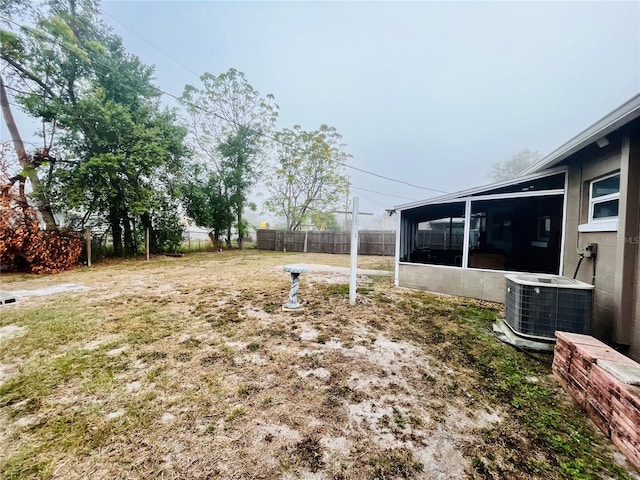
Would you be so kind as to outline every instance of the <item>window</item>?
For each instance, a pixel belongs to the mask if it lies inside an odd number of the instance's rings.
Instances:
[[[620,189],[620,173],[592,181],[590,186],[589,209],[589,222],[611,221],[618,218],[618,213]]]
[[[462,266],[462,259],[464,247],[465,217],[465,202],[456,202],[447,204],[429,205],[416,208],[403,214],[403,218],[405,219],[403,241],[400,248],[400,260],[406,262],[450,266]]]
[[[470,232],[478,231],[476,245],[471,241],[468,255],[468,268],[557,274],[560,266],[560,253],[563,200],[563,195],[541,196],[471,201]]]

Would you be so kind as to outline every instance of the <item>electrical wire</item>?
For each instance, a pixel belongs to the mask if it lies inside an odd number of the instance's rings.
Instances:
[[[363,191],[380,195],[397,198],[410,201],[415,201],[415,199],[400,196],[381,192],[364,188],[358,187],[351,185],[350,188],[356,190]]]
[[[403,181],[378,174],[362,169],[348,165],[344,164],[343,165],[354,170],[362,172],[379,178],[394,182],[400,183],[414,188],[436,192],[445,194],[450,192],[444,191],[427,187],[420,186]]]
[[[112,15],[102,10],[102,14],[107,16],[114,20],[127,30],[132,33],[163,54],[168,58],[174,61],[186,70],[194,75],[198,78],[201,76],[191,69],[179,60],[166,52],[146,38],[141,35],[121,21]]]

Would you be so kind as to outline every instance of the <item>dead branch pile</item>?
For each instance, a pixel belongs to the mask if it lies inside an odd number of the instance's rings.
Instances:
[[[18,195],[12,195],[9,189],[3,189],[0,195],[0,263],[4,269],[11,271],[24,271],[30,273],[53,273],[72,268],[77,262],[82,251],[82,241],[80,235],[74,232],[40,230],[40,223],[36,210]]]

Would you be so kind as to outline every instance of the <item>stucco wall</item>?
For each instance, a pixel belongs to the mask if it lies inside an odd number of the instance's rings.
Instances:
[[[580,258],[576,250],[590,243],[597,243],[597,255],[595,261],[595,283],[593,277],[594,259],[586,258],[582,261],[576,279],[595,285],[591,330],[592,335],[606,342],[611,342],[614,327],[616,255],[617,232],[578,232],[578,225],[588,223],[589,197],[589,186],[591,181],[620,169],[620,148],[612,146],[598,158],[569,169],[568,178],[566,224],[563,272],[565,276],[573,277]]]
[[[636,130],[628,139],[623,138],[594,155],[594,149],[590,152],[592,159],[581,158],[569,168],[565,244],[565,252],[563,266],[564,275],[572,276],[580,257],[576,252],[576,248],[581,248],[590,243],[598,243],[596,260],[585,258],[578,273],[578,279],[595,285],[592,327],[592,335],[606,342],[629,345],[628,355],[640,362],[640,269],[639,234],[638,230],[640,205],[638,198],[640,171],[640,139]],[[619,170],[621,171],[620,212],[617,232],[578,232],[579,225],[588,223],[589,186],[591,181]],[[594,261],[596,267],[594,280],[593,275]]]
[[[505,297],[505,283],[504,272],[500,272],[421,264],[400,264],[398,274],[399,286],[440,293],[504,303]]]
[[[635,224],[625,234],[627,245],[634,249],[636,258],[634,298],[633,309],[633,321],[632,340],[629,355],[640,363],[640,192],[637,191],[640,187],[640,128],[639,126],[631,136],[630,153],[629,157],[631,170],[629,182],[631,188],[635,188],[635,200],[632,196],[629,200],[632,204],[627,207],[631,213],[635,210]]]

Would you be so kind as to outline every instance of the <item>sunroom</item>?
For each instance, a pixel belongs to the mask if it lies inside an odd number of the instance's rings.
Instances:
[[[562,274],[563,232],[565,203],[566,171],[557,169],[487,186],[397,207],[399,236],[396,248],[396,285],[495,301],[504,301],[504,272],[521,272]]]

